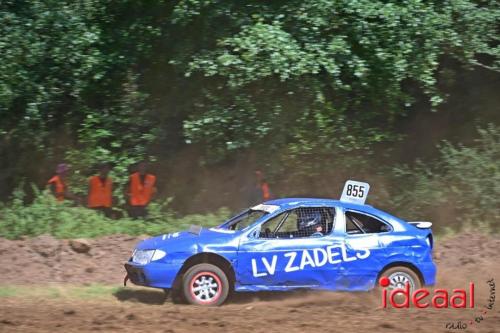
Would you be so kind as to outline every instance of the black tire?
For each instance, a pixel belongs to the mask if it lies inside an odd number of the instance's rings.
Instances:
[[[218,306],[224,303],[229,294],[230,288],[229,280],[223,270],[216,266],[211,264],[199,264],[189,268],[183,277],[182,286],[183,295],[186,301],[191,304],[207,306]]]
[[[422,283],[418,275],[411,269],[407,267],[403,266],[396,266],[385,270],[381,273],[379,277],[379,281],[377,281],[377,286],[379,286],[380,278],[385,277],[389,278],[390,285],[389,288],[399,289],[403,287],[407,281],[410,285],[410,294],[414,290],[422,287]]]
[[[174,282],[172,288],[170,289],[169,296],[172,303],[177,304],[186,304],[186,302],[182,289],[182,277],[177,277]]]

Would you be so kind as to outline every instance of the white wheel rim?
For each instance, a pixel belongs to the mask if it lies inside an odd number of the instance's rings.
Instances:
[[[388,278],[390,283],[388,287],[389,290],[400,289],[404,289],[407,283],[409,284],[410,290],[414,290],[415,288],[415,282],[412,277],[408,274],[404,272],[393,272]]]
[[[210,303],[220,297],[220,288],[219,281],[211,274],[199,274],[193,280],[191,286],[191,292],[195,299],[202,303]]]

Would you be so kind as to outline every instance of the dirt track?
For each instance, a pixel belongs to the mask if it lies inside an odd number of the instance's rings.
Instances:
[[[99,331],[122,332],[192,332],[196,330],[207,332],[305,332],[361,332],[365,331],[414,332],[448,332],[465,330],[449,330],[445,328],[446,323],[460,321],[470,326],[464,331],[477,332],[500,332],[500,313],[497,303],[493,310],[484,314],[481,323],[469,323],[483,311],[489,295],[486,279],[494,278],[498,285],[500,278],[499,255],[500,239],[468,234],[461,235],[438,243],[436,250],[438,255],[438,287],[453,288],[465,288],[471,280],[476,284],[476,309],[381,309],[379,296],[369,293],[352,294],[346,293],[316,293],[312,292],[238,295],[221,308],[203,308],[185,305],[174,305],[159,291],[134,287],[119,290],[112,295],[96,299],[21,297],[2,297],[0,307],[0,332],[82,332]],[[88,253],[77,253],[64,241],[52,242],[59,252],[60,259],[56,259],[57,251],[44,256],[31,246],[40,240],[27,240],[18,242],[0,241],[0,267],[9,269],[3,276],[3,284],[23,283],[72,283],[83,282],[120,283],[123,276],[121,261],[127,257],[136,240],[120,236],[92,241]],[[28,253],[41,256],[46,260],[31,264],[20,258]],[[111,266],[104,273],[99,267],[102,260]],[[71,258],[76,264],[65,263],[65,258]],[[11,250],[24,248],[26,253]],[[101,256],[110,251],[104,261]],[[67,274],[63,274],[65,269],[72,269]],[[36,279],[37,272],[43,279]],[[13,264],[13,251],[16,256]]]

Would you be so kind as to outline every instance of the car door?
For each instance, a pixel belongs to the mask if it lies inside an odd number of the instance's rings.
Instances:
[[[364,290],[371,289],[376,281],[375,281],[386,260],[387,255],[386,248],[380,238],[392,231],[390,225],[371,215],[361,212],[353,210],[344,210],[345,228],[344,241],[347,257],[354,259],[344,260],[341,265],[341,277],[338,282],[338,288],[346,290]]]
[[[328,207],[301,207],[286,211],[264,222],[251,234],[240,242],[237,260],[237,280],[243,289],[252,289],[252,285],[260,289],[280,290],[290,287],[321,287],[334,289],[337,272],[339,265],[331,264],[328,250],[341,246],[342,238],[334,236],[331,232],[334,225],[335,210]],[[312,227],[301,227],[304,217],[319,216],[322,229],[321,235]]]

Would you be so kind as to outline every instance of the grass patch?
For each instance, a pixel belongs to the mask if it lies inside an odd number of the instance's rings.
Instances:
[[[123,287],[108,286],[96,284],[88,286],[83,287],[79,287],[69,288],[67,296],[71,298],[87,299],[107,297],[111,296],[123,288]]]
[[[188,229],[193,224],[202,225],[207,228],[223,223],[231,214],[227,208],[221,208],[217,212],[204,214],[193,214],[180,217],[168,209],[165,204],[152,203],[149,208],[149,217],[145,220],[133,220],[129,218],[124,218],[117,220],[112,220],[95,211],[82,207],[73,207],[70,202],[59,203],[49,194],[45,192],[39,193],[31,204],[24,205],[25,192],[19,189],[14,192],[12,201],[7,204],[0,203],[0,237],[11,239],[18,239],[22,236],[37,236],[43,234],[49,234],[61,239],[82,238],[92,238],[106,235],[117,234],[140,235],[144,234],[153,235],[179,231]]]
[[[18,295],[19,290],[17,288],[9,286],[0,286],[0,298],[3,297],[10,297]]]

